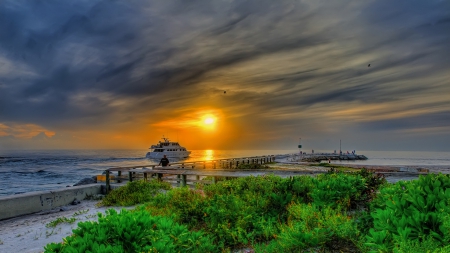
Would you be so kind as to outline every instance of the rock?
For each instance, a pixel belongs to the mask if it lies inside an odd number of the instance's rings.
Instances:
[[[92,178],[85,178],[79,181],[78,183],[74,184],[74,186],[82,185],[91,184],[97,183],[96,177],[95,180],[93,176]]]
[[[80,201],[75,198],[71,203],[71,205],[76,205],[81,203],[81,201]]]

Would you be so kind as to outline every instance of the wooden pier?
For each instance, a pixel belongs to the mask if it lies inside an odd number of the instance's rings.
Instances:
[[[111,186],[111,181],[113,180],[119,183],[123,181],[132,181],[136,179],[142,179],[147,180],[152,177],[157,177],[158,179],[165,180],[174,181],[181,186],[185,186],[189,183],[215,183],[215,179],[218,177],[237,177],[241,176],[232,172],[241,165],[250,164],[263,164],[275,162],[275,155],[261,156],[223,159],[200,161],[178,162],[170,163],[171,166],[162,167],[157,164],[151,164],[135,166],[110,168],[105,171],[106,193],[110,192]],[[200,180],[200,177],[211,176],[213,180]],[[112,172],[117,172],[117,175],[113,175]]]

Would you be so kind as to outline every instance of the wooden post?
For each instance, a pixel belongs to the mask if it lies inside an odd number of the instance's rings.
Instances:
[[[177,175],[177,186],[180,187],[180,181],[181,175]]]
[[[148,181],[148,177],[147,173],[144,173],[144,181],[148,182],[146,181]]]
[[[121,178],[122,171],[119,170],[118,173],[118,178],[120,178],[116,181],[119,183],[121,183],[120,176]]]
[[[182,176],[181,174],[182,178],[181,186],[184,187],[187,185],[186,180],[186,175],[183,174]]]
[[[110,187],[110,174],[109,170],[106,170],[106,181],[105,179],[106,183],[106,188],[105,190],[107,195],[109,193]]]
[[[129,182],[132,182],[132,172],[127,173],[129,174]]]
[[[158,173],[157,176],[158,180],[162,180],[162,173]]]

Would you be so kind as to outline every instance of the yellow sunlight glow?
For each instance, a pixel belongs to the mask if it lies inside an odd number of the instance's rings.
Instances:
[[[214,109],[192,108],[192,109],[186,111],[175,117],[151,124],[152,127],[163,128],[165,132],[168,129],[178,130],[195,129],[195,128],[205,130],[216,130],[217,125],[219,124],[223,114],[220,110]]]
[[[203,115],[200,119],[199,125],[203,127],[203,129],[208,130],[213,130],[217,127],[216,126],[217,119],[215,115],[211,114],[208,113],[208,114]]]
[[[208,125],[213,124],[215,121],[215,119],[211,117],[207,117],[206,119],[205,117],[204,123]]]

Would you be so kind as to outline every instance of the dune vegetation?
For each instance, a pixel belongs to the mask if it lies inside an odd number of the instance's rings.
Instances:
[[[285,178],[274,176],[247,177],[221,181],[211,185],[198,185],[196,189],[184,188],[171,188],[167,184],[153,180],[148,182],[138,181],[111,192],[100,204],[105,205],[140,205],[132,211],[123,210],[119,213],[111,209],[106,215],[99,214],[98,222],[80,222],[72,235],[64,238],[63,242],[47,244],[44,252],[268,252],[430,252],[437,253],[450,252],[450,184],[450,177],[446,175],[432,175],[422,176],[417,180],[388,184],[383,176],[362,170],[358,172],[345,173],[334,171],[314,177],[304,176]]]

